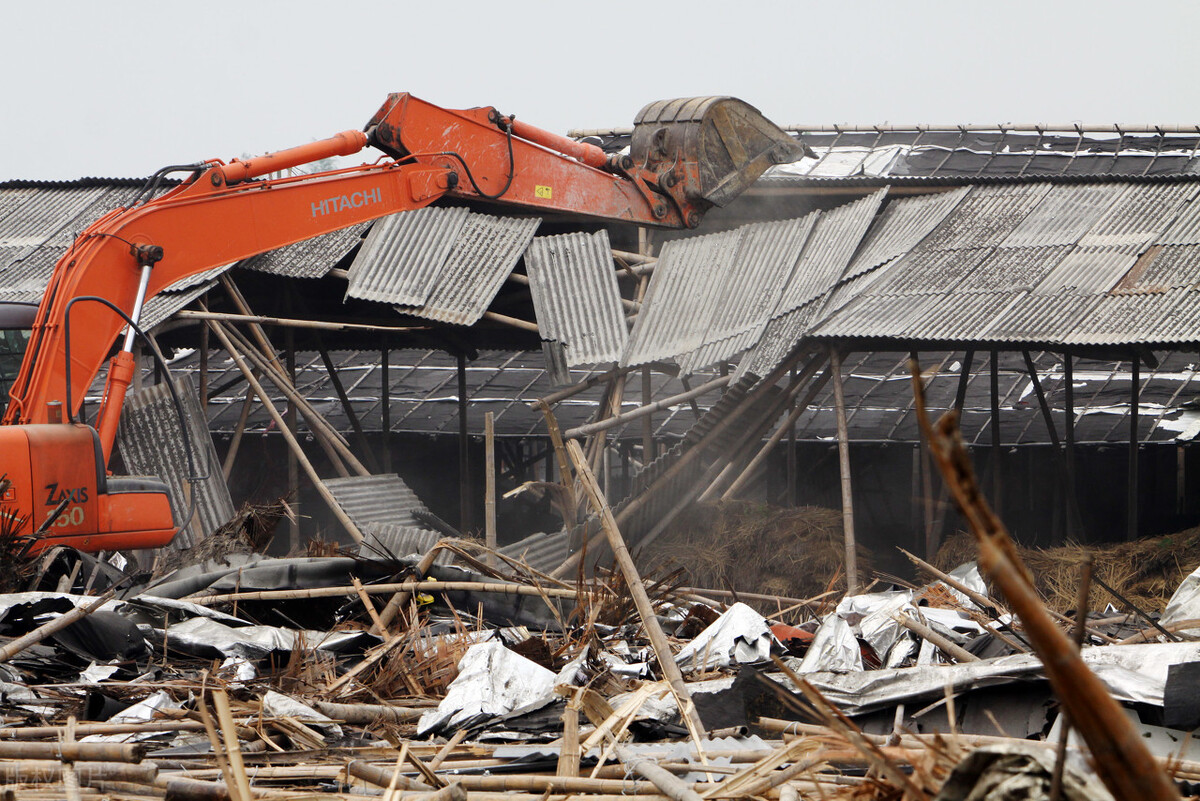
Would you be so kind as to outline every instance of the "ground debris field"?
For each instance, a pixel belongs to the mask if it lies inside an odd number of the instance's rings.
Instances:
[[[1062,760],[1057,755],[1062,703],[1037,654],[1043,645],[990,589],[973,561],[953,565],[948,575],[913,558],[923,578],[907,586],[879,579],[864,593],[845,595],[839,555],[840,519],[826,509],[776,510],[729,503],[710,514],[708,544],[682,521],[655,545],[659,554],[697,549],[687,570],[666,570],[648,548],[634,567],[602,567],[588,580],[556,580],[470,540],[444,538],[428,553],[389,559],[326,549],[318,555],[271,559],[255,551],[252,531],[204,551],[205,559],[158,576],[129,574],[89,558],[54,591],[14,588],[0,596],[0,775],[12,798],[220,799],[361,797],[464,799],[640,798],[877,799],[992,798],[987,787],[1019,787],[1023,798],[1048,798],[1056,763],[1063,764],[1061,798],[1114,798],[1085,754],[1096,742],[1095,721],[1081,721]],[[1184,574],[1174,598],[1148,612],[1105,611],[1103,598],[1086,618],[1083,659],[1108,702],[1127,709],[1150,750],[1149,765],[1185,796],[1200,779],[1200,761],[1186,733],[1200,724],[1194,691],[1200,644],[1188,636],[1200,608],[1200,578]],[[758,587],[756,610],[721,585]],[[1115,579],[1105,551],[1095,550],[1097,574]],[[1155,597],[1128,583],[1121,586],[1143,604]],[[1054,622],[1062,637],[1074,626],[1070,615]],[[1148,540],[1139,547],[1160,553],[1165,546]],[[1035,576],[1049,570],[1032,555]]]

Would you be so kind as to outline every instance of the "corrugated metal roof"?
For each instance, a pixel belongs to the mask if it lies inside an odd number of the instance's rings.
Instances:
[[[189,496],[195,500],[196,520],[177,536],[171,547],[178,549],[191,547],[231,519],[235,511],[198,397],[198,393],[189,376],[174,380],[189,432],[197,475],[207,475],[207,480],[188,484],[187,479],[189,459],[179,427],[180,421],[168,387],[164,384],[147,387],[128,396],[122,409],[118,440],[122,460],[131,474],[156,476],[167,483],[176,524],[181,524],[189,511]]]
[[[562,565],[571,554],[570,533],[565,529],[555,533],[534,533],[512,544],[499,549],[499,553],[523,562],[535,570],[547,573]]]
[[[725,296],[703,336],[705,342],[700,348],[680,356],[678,360],[683,372],[689,374],[705,366],[728,359],[754,344],[761,335],[773,312],[818,219],[816,212],[797,219],[746,226],[737,254],[734,273],[724,286]]]
[[[1129,287],[1129,291],[1158,291],[1163,289],[1179,287],[1195,288],[1200,285],[1200,244],[1188,245],[1164,245],[1157,251],[1143,273],[1133,281]]]
[[[787,313],[826,293],[841,277],[871,224],[887,191],[881,190],[861,199],[822,213],[784,290],[775,311],[776,316]]]
[[[985,333],[989,339],[1018,343],[1054,341],[1088,315],[1100,299],[1096,294],[1074,294],[1044,295],[1033,293],[1026,293],[1019,297]]]
[[[372,227],[349,270],[347,297],[410,306],[420,306],[425,303],[463,229],[470,212],[464,207],[428,208],[394,214],[377,221]]]
[[[467,219],[423,305],[401,307],[402,312],[427,319],[459,325],[472,325],[480,319],[506,279],[528,247],[540,222],[540,218],[512,218],[478,214],[471,214]]]
[[[176,291],[166,290],[147,300],[143,307],[141,317],[137,325],[144,331],[148,331],[168,319],[178,311],[186,307],[193,301],[215,286],[216,282],[210,279],[199,285],[191,285],[183,291]]]
[[[1104,210],[1123,189],[1119,185],[1108,184],[1090,186],[1054,185],[1038,205],[1023,219],[1003,241],[1003,247],[1037,247],[1075,244],[1095,223]]]
[[[919,247],[930,251],[997,246],[1021,223],[1049,192],[1051,185],[1047,183],[1018,185],[974,187],[955,208],[953,213],[944,218],[939,226],[923,240]]]
[[[1164,245],[1181,245],[1200,244],[1200,193],[1194,193],[1184,205],[1180,207],[1179,214],[1166,231],[1158,238],[1157,243]]]
[[[1105,292],[1114,287],[1137,261],[1137,254],[1118,249],[1103,247],[1077,247],[1062,258],[1036,285],[1034,291],[1039,294],[1088,293]]]
[[[1167,341],[1157,327],[1160,321],[1167,319],[1174,306],[1186,300],[1194,300],[1194,294],[1188,290],[1174,290],[1163,294],[1139,294],[1101,295],[1094,306],[1076,322],[1074,327],[1060,334],[1059,340],[1071,345],[1111,345],[1132,343],[1163,343]],[[1191,342],[1199,338],[1200,330],[1193,329],[1187,333]]]
[[[912,253],[900,257],[888,270],[878,291],[884,293],[913,294],[936,294],[950,291],[967,275],[972,273],[992,252],[984,247],[968,249]]]
[[[532,299],[542,339],[561,342],[565,349],[567,366],[576,366],[618,361],[628,339],[617,278],[607,231],[602,230],[593,234],[577,233],[534,238],[526,255],[526,263]]]
[[[400,558],[414,554],[423,555],[441,539],[441,535],[436,532],[421,528],[392,523],[368,522],[361,528],[364,538],[359,551],[370,556],[381,555]],[[453,561],[453,553],[443,549],[436,554],[433,560],[434,564],[448,564]]]
[[[387,475],[360,476],[326,479],[324,483],[337,502],[360,530],[372,523],[390,524],[408,528],[424,528],[413,515],[413,511],[429,511],[398,475]]]
[[[749,225],[735,230],[691,238],[671,240],[663,245],[648,289],[630,336],[622,362],[626,366],[639,365],[689,352],[704,344],[704,336],[736,264],[736,254]]]
[[[844,275],[844,279],[852,279],[863,273],[873,270],[908,252],[930,233],[962,200],[971,190],[967,187],[962,187],[951,191],[916,197],[897,199],[889,202],[868,232],[860,249]]]
[[[261,254],[242,261],[238,266],[248,269],[291,278],[317,279],[325,275],[362,242],[362,237],[369,224],[361,224],[329,233]]]

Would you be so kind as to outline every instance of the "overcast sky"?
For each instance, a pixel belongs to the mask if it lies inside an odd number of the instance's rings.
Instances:
[[[361,128],[390,91],[407,91],[448,108],[490,105],[556,132],[575,127],[627,126],[644,103],[669,97],[726,94],[742,97],[780,124],[1062,122],[1200,124],[1200,2],[943,2],[831,0],[823,3],[696,0],[689,2],[555,2],[450,0],[396,3],[218,0],[199,3],[69,0],[5,4],[0,67],[4,115],[0,131],[0,178],[142,177],[167,164],[260,153],[312,141],[348,128]]]

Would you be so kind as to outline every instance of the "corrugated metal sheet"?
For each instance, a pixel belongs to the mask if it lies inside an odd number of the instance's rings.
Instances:
[[[325,275],[362,242],[363,233],[367,230],[369,224],[361,224],[306,240],[252,257],[239,263],[239,267],[285,277],[315,279]]]
[[[45,189],[28,195],[5,216],[0,227],[0,246],[34,247],[42,244],[70,229],[89,207],[109,191],[104,186],[87,186],[83,187]],[[69,236],[62,244],[68,244],[74,236]]]
[[[166,383],[149,387],[128,396],[122,411],[118,439],[122,461],[132,474],[156,476],[167,483],[176,524],[182,523],[189,510],[188,497],[195,499],[196,517],[189,528],[177,535],[172,547],[177,549],[188,548],[202,540],[231,518],[235,511],[194,385],[189,377],[174,380],[191,441],[197,475],[207,475],[208,479],[192,484],[187,491],[188,456],[179,427],[179,418]]]
[[[972,273],[991,253],[990,249],[982,248],[910,253],[901,257],[891,266],[877,291],[884,293],[907,294],[936,294],[950,291],[967,275]]]
[[[822,213],[784,290],[774,315],[782,315],[808,303],[827,292],[842,276],[874,219],[887,191],[881,190],[861,199]]]
[[[1173,306],[1188,298],[1192,293],[1187,290],[1177,290],[1166,294],[1129,294],[1100,296],[1095,305],[1061,339],[1065,344],[1078,345],[1112,345],[1132,343],[1160,343],[1166,341],[1157,329],[1158,324],[1168,318]],[[1184,341],[1197,341],[1200,331],[1192,329]]]
[[[986,333],[988,338],[1000,341],[1022,343],[1055,341],[1085,318],[1099,301],[1099,297],[1092,294],[1073,294],[1045,295],[1027,293],[1020,297],[991,327]]]
[[[1177,287],[1200,287],[1200,244],[1195,245],[1170,245],[1162,247],[1142,274],[1132,284],[1131,291],[1154,291]]]
[[[360,530],[372,523],[387,524],[410,528],[424,528],[413,515],[413,511],[429,511],[397,474],[370,476],[354,476],[324,480],[325,484],[337,502]]]
[[[653,276],[632,330],[622,362],[625,366],[639,365],[689,352],[701,346],[718,302],[736,265],[735,257],[748,226],[736,230],[684,239],[672,240],[663,245]]]
[[[392,523],[370,522],[361,527],[364,539],[359,551],[366,555],[401,558],[413,554],[423,555],[441,539],[441,534],[425,529]],[[434,558],[434,564],[448,564],[453,561],[453,553],[443,549],[438,552]]]
[[[1045,247],[998,247],[968,276],[964,278],[958,288],[968,288],[973,292],[983,292],[1030,289],[1036,286],[1065,259],[1070,250],[1068,246],[1049,246]]]
[[[1103,211],[1123,189],[1118,185],[1105,184],[1089,186],[1069,185],[1053,186],[1038,205],[1023,219],[1003,241],[1005,247],[1036,247],[1073,245],[1093,226]]]
[[[1183,245],[1200,244],[1200,190],[1197,190],[1179,210],[1178,216],[1157,241],[1163,245]]]
[[[470,212],[465,207],[449,208],[427,208],[391,215],[375,222],[349,270],[347,296],[362,299],[408,306],[420,306],[425,303],[462,231]]]
[[[560,342],[564,346],[567,366],[578,366],[617,361],[625,347],[628,336],[620,298],[620,292],[607,231],[602,230],[593,234],[577,233],[534,238],[526,255],[526,267],[530,281],[530,290],[542,339]]]
[[[739,381],[745,378],[760,378],[769,375],[784,359],[788,357],[807,333],[809,327],[818,312],[818,301],[810,304],[773,319],[766,325],[754,348],[742,359],[734,373],[734,380]]]
[[[1109,205],[1104,208],[1094,224],[1077,242],[1080,248],[1103,248],[1138,254],[1166,230],[1195,191],[1191,184],[1126,184]]]
[[[920,248],[930,251],[995,246],[1004,240],[1031,212],[1049,192],[1051,185],[1046,183],[1000,186],[973,186],[969,193],[921,244]]]
[[[683,373],[690,374],[708,365],[728,359],[754,344],[761,335],[778,303],[782,292],[819,217],[818,212],[797,219],[746,226],[737,255],[734,273],[724,287],[725,296],[703,336],[705,342],[700,348],[680,356],[678,360]]]
[[[869,230],[858,253],[844,275],[844,279],[851,279],[887,263],[911,250],[929,234],[969,193],[970,187],[963,187],[951,191],[890,201]]]
[[[511,558],[521,561],[536,570],[548,573],[563,564],[571,554],[570,541],[570,533],[565,529],[555,533],[534,533],[512,544],[499,549],[499,552]]]
[[[1137,261],[1137,255],[1126,250],[1101,247],[1076,248],[1065,256],[1036,286],[1034,291],[1040,294],[1052,294],[1097,293],[1106,292],[1115,286]]]
[[[403,312],[427,319],[459,325],[472,325],[481,318],[504,282],[528,247],[540,222],[540,218],[511,218],[472,214],[467,219],[449,255],[437,281],[432,287],[423,305],[419,307],[402,307]]]

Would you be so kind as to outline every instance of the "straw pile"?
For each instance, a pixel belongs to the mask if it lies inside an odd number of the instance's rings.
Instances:
[[[679,517],[659,539],[641,551],[639,564],[682,566],[693,585],[796,597],[810,597],[832,589],[845,590],[843,525],[840,511],[817,507],[781,508],[739,501],[710,505],[696,505]],[[872,569],[868,552],[860,546],[858,553],[859,574],[869,575]]]
[[[1074,543],[1047,549],[1017,547],[1020,555],[1034,576],[1035,584],[1051,608],[1063,612],[1075,607],[1080,563],[1089,552],[1094,558],[1094,574],[1146,612],[1160,612],[1184,578],[1200,565],[1200,526],[1170,535],[1127,542],[1084,545]],[[945,571],[976,558],[975,543],[970,534],[960,532],[944,541],[933,562]],[[1124,610],[1124,605],[1103,588],[1093,584],[1089,601],[1092,610],[1102,608],[1110,603]]]

